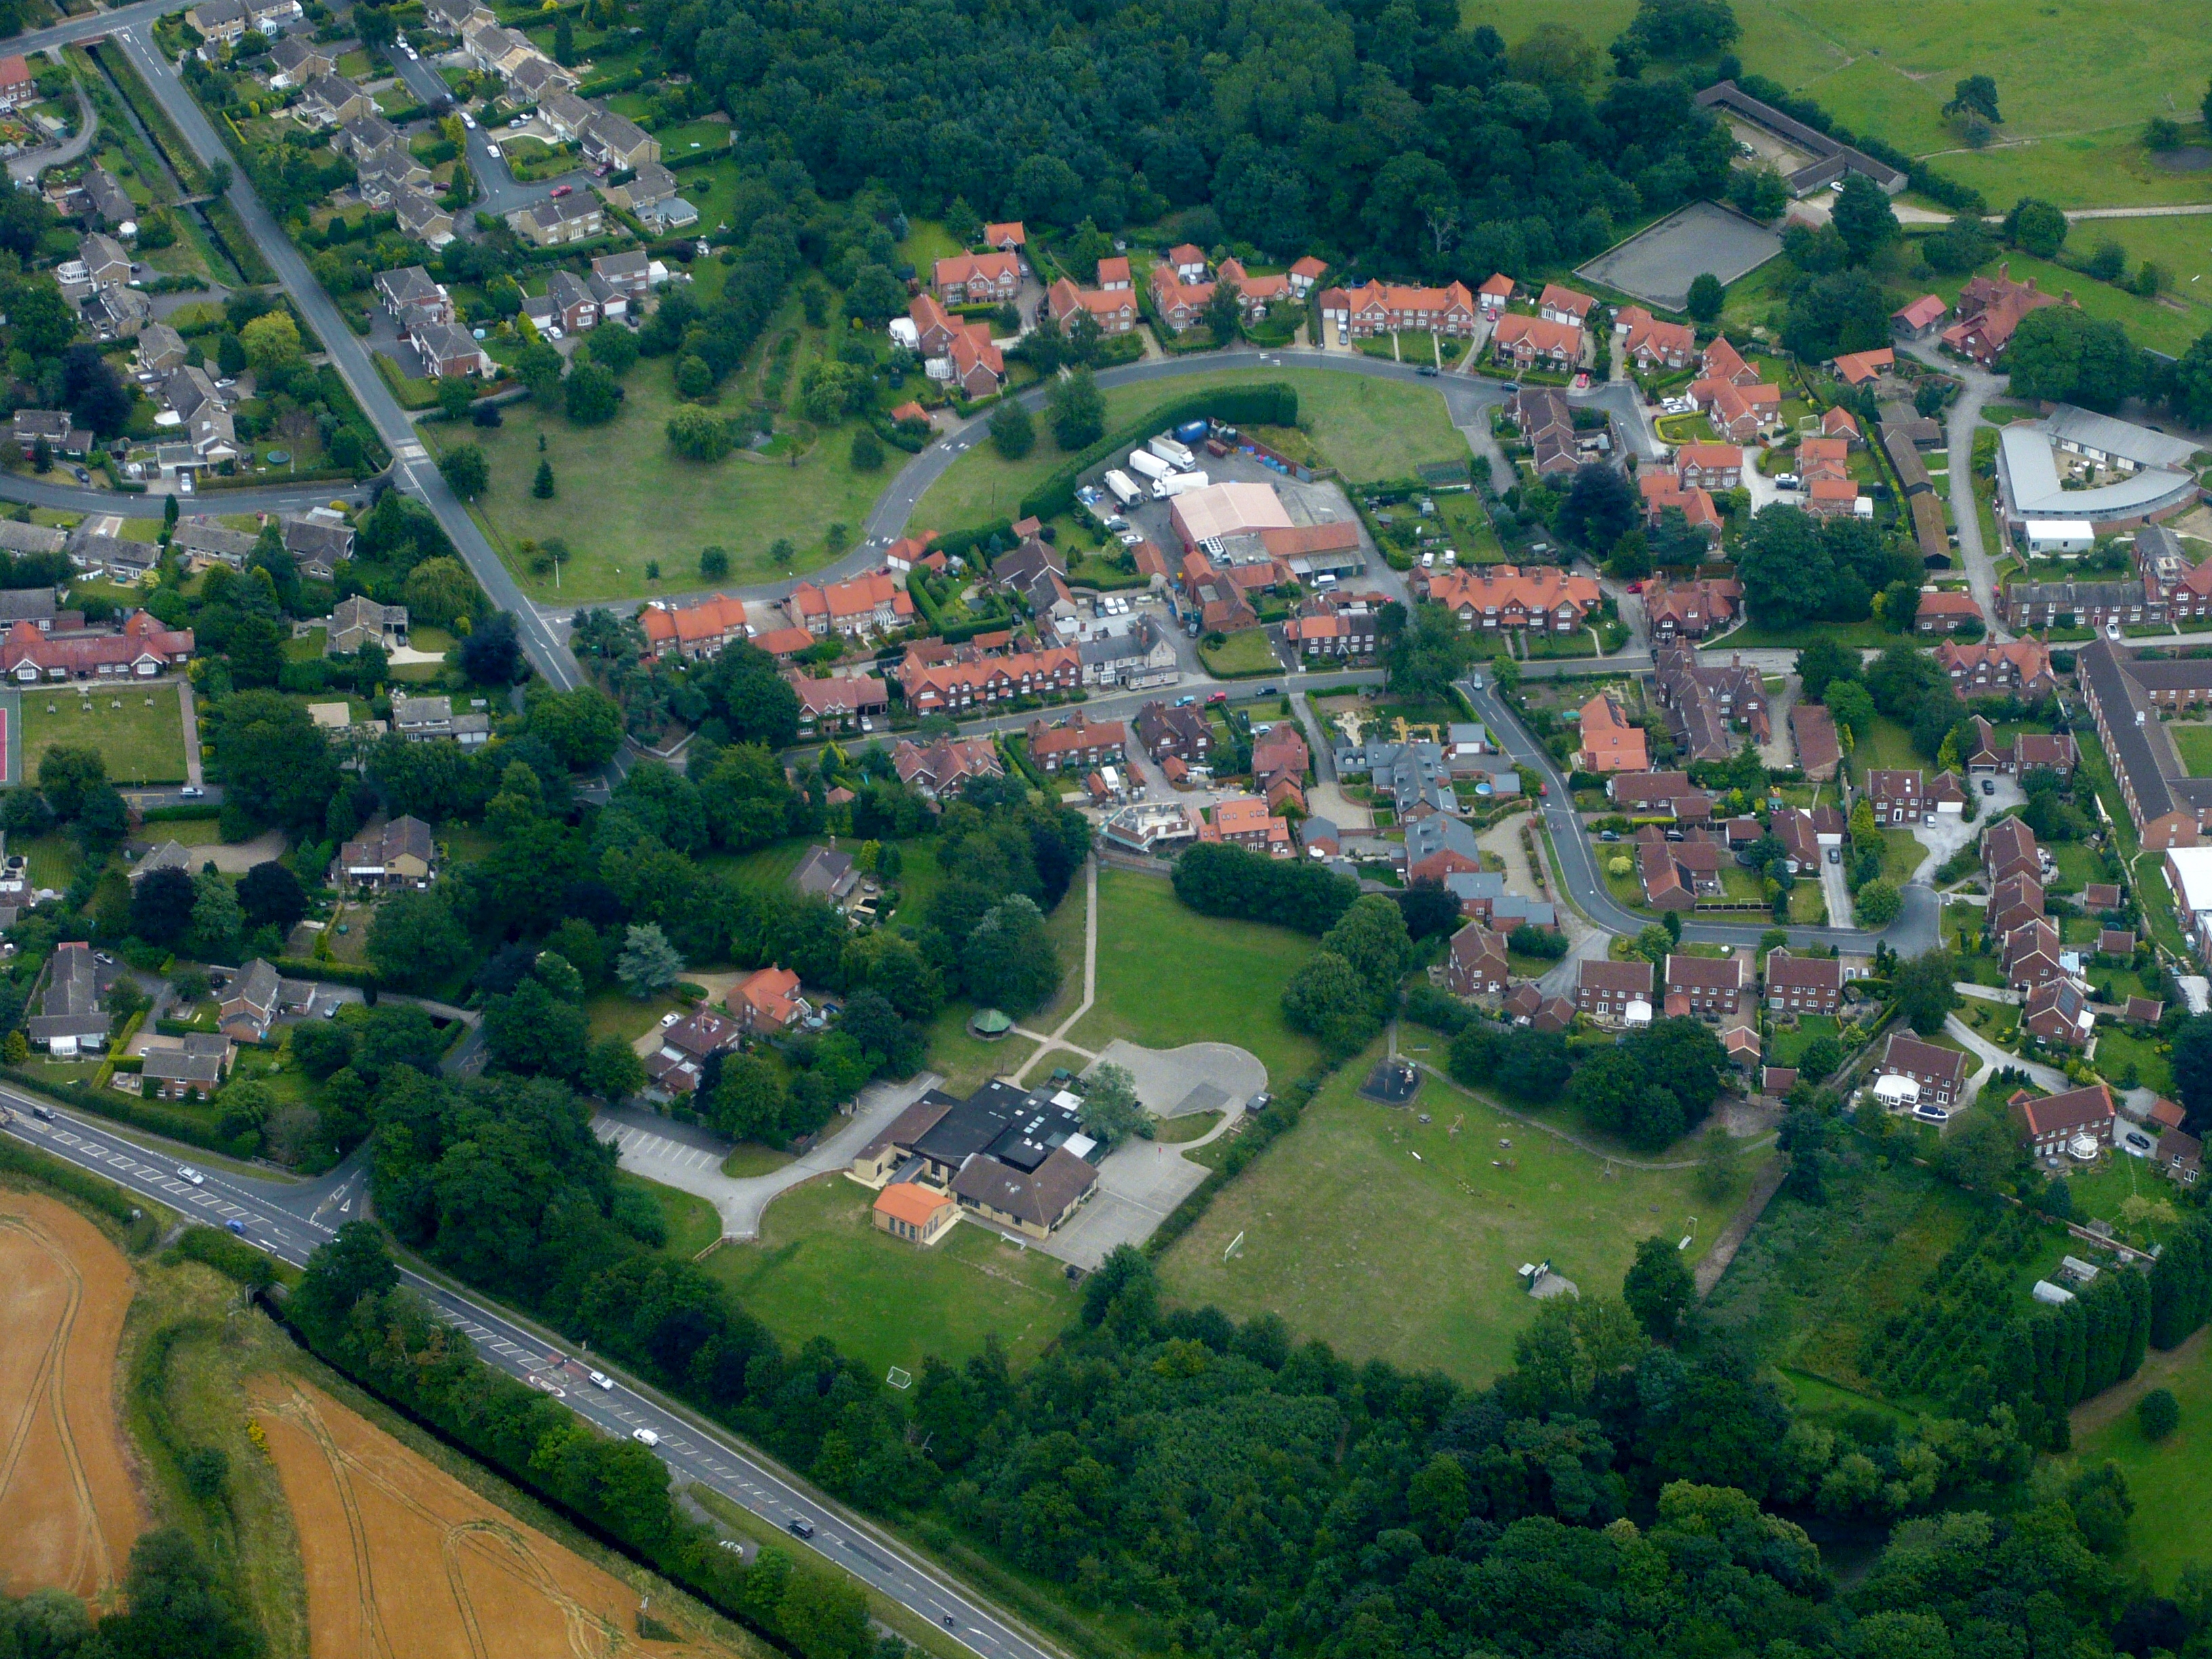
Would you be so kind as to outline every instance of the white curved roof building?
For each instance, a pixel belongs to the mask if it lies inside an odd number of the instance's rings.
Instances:
[[[2000,433],[1997,472],[2005,515],[2017,524],[2071,520],[2106,526],[2154,518],[2195,501],[2199,489],[2189,464],[2196,446],[2136,424],[2062,404],[2042,421],[2011,424]],[[2114,482],[2087,489],[2065,489],[2059,471],[2062,453],[2122,474]]]

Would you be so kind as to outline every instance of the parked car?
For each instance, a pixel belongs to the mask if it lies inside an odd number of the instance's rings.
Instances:
[[[1827,861],[1831,864],[1840,865],[1840,847],[1830,847],[1827,850]]]
[[[1776,476],[1773,482],[1778,491],[1796,491],[1801,489],[1802,482],[1800,476],[1793,473],[1784,473]]]
[[[180,796],[186,799],[197,799],[204,797],[204,790],[200,787],[187,784],[179,789]]]
[[[1981,786],[1982,793],[1986,796],[1994,796],[1994,781],[1986,778],[1981,781]]]
[[[573,193],[574,185],[563,184],[555,187],[550,194],[553,198],[562,198]]]
[[[500,144],[489,142],[487,145],[488,155],[495,159],[501,158],[502,153]]]
[[[1440,371],[1434,364],[1417,366],[1417,374],[1425,377],[1436,377]]]
[[[473,117],[465,110],[459,116],[466,130],[473,131],[477,129],[477,124]]]

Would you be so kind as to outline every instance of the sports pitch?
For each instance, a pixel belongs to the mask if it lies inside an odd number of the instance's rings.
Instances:
[[[1737,281],[1781,252],[1780,238],[1750,219],[1714,204],[1699,202],[1683,208],[1589,261],[1577,270],[1577,276],[1672,311],[1685,307],[1692,283],[1701,273],[1711,272],[1725,284]]]

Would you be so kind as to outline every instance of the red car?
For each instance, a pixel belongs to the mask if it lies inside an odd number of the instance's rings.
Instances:
[[[563,198],[572,193],[574,186],[564,184],[556,187],[551,192],[551,196],[556,198]]]
[[[1209,696],[1206,701],[1208,704],[1224,703],[1229,700],[1229,694],[1224,690],[1218,690]]]
[[[1632,594],[1639,594],[1644,591],[1646,585],[1645,581],[1640,580],[1628,585],[1627,592]]]

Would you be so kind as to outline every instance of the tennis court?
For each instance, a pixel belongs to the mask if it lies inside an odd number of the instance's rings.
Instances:
[[[1584,264],[1576,275],[1668,310],[1680,311],[1686,305],[1691,284],[1700,273],[1711,272],[1725,284],[1734,283],[1780,252],[1780,237],[1756,222],[1716,204],[1699,202],[1683,208]]]

